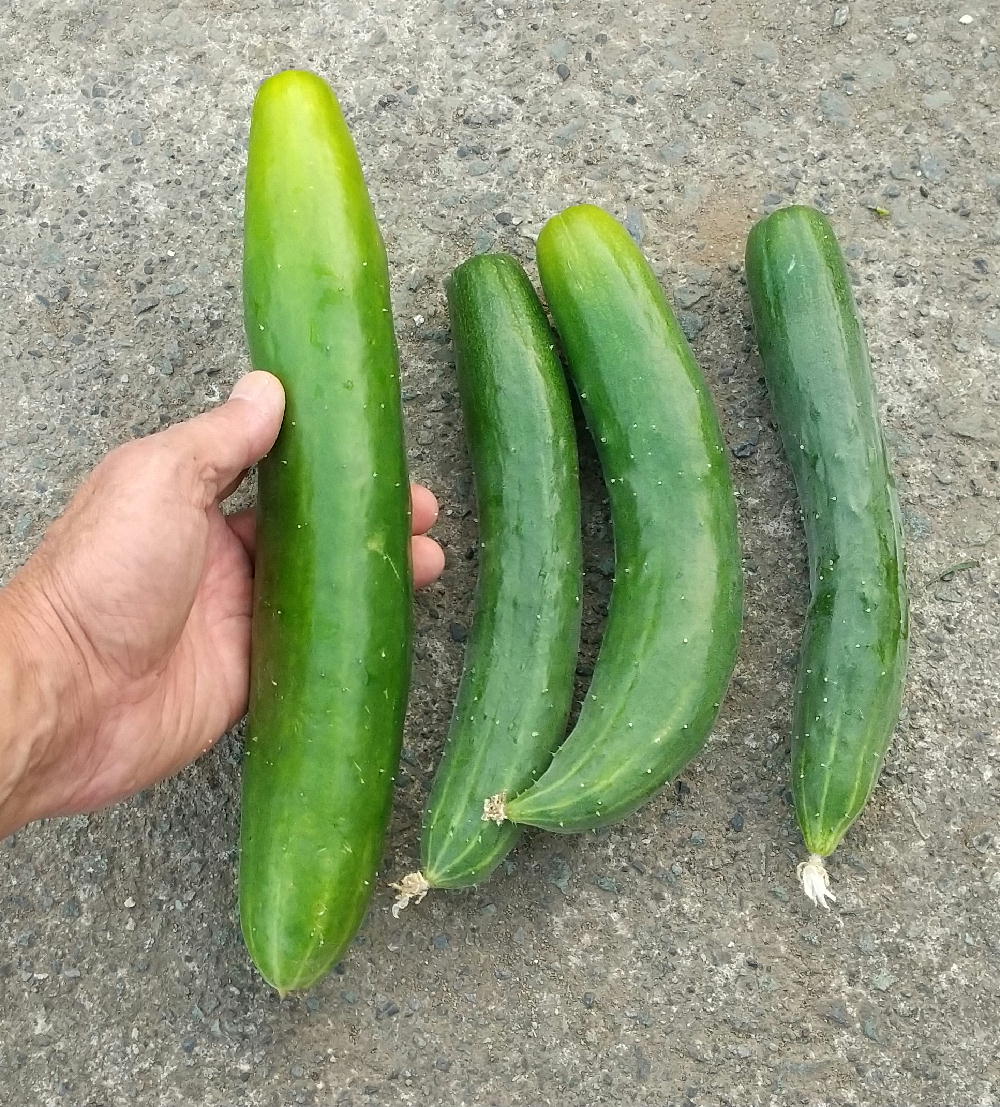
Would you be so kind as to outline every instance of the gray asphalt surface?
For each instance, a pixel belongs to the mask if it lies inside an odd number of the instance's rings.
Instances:
[[[992,1107],[1000,1102],[1000,867],[997,649],[1000,419],[1000,62],[997,0],[932,5],[718,0],[684,3],[428,0],[342,3],[152,0],[140,6],[12,1],[0,15],[0,574],[6,580],[32,549],[85,472],[111,447],[215,404],[246,367],[239,296],[241,194],[250,103],[262,77],[291,65],[314,68],[333,82],[346,106],[390,251],[413,475],[439,492],[449,570],[419,601],[415,689],[384,881],[415,867],[420,813],[449,715],[470,614],[476,525],[443,303],[442,278],[471,251],[499,247],[532,261],[532,237],[550,213],[587,199],[628,221],[673,297],[715,393],[733,458],[747,571],[747,624],[738,672],[711,745],[677,785],[622,826],[593,836],[531,838],[485,887],[432,897],[394,921],[385,885],[343,966],[310,994],[280,1002],[249,965],[234,913],[240,738],[233,734],[183,775],[109,812],[34,826],[0,846],[0,1101],[18,1106],[498,1105]],[[800,897],[793,870],[801,849],[786,790],[789,698],[806,595],[803,537],[752,345],[740,260],[751,220],[793,198],[830,211],[846,247],[868,331],[908,528],[914,627],[909,688],[892,755],[875,798],[830,867],[840,902],[824,914]],[[612,563],[607,517],[592,456],[587,462],[588,611],[581,682],[594,656]]]

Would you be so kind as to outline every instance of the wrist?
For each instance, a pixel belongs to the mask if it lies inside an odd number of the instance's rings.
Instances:
[[[32,821],[59,812],[64,801],[60,770],[73,760],[67,754],[75,738],[84,732],[87,696],[82,691],[90,685],[86,662],[59,618],[56,608],[33,579],[16,579],[0,590],[0,822],[0,838]]]

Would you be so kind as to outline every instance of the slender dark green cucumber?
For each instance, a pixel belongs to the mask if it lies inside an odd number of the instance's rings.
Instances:
[[[876,783],[900,709],[907,660],[908,608],[901,522],[894,483],[883,440],[867,346],[846,267],[829,220],[813,208],[795,206],[779,210],[754,225],[747,244],[746,269],[757,337],[771,402],[798,490],[809,556],[811,596],[801,653],[792,732],[792,787],[797,815],[811,859],[799,868],[808,895],[820,904],[832,897],[821,858],[831,854],[863,808]]]
[[[701,372],[650,267],[623,227],[599,208],[578,205],[549,220],[538,239],[537,254],[542,283],[599,456],[609,491],[615,540],[616,573],[603,643],[577,724],[537,783],[505,804],[507,819],[556,831],[579,831],[621,820],[675,776],[704,745],[720,706],[736,660],[742,613],[742,579],[735,504],[720,425]]]
[[[575,437],[569,392],[545,313],[526,273],[512,256],[483,254],[466,261],[452,274],[447,290],[465,428],[476,482],[480,532],[479,574],[471,633],[446,747],[430,795],[422,834],[422,872],[408,875],[399,885],[399,906],[421,897],[428,887],[461,887],[482,881],[495,869],[520,835],[519,827],[483,820],[483,798],[496,792],[524,790],[543,771],[564,734],[572,696],[580,628],[581,564],[580,500]]]
[[[247,947],[264,977],[282,992],[312,985],[341,957],[360,925],[373,890],[397,769],[408,684],[411,629],[411,572],[409,558],[409,492],[402,428],[398,359],[392,321],[385,251],[347,124],[328,84],[310,73],[289,70],[262,84],[253,107],[246,186],[244,286],[245,323],[253,366],[274,372],[286,387],[286,417],[276,444],[260,466],[250,708],[243,782],[240,912]]]

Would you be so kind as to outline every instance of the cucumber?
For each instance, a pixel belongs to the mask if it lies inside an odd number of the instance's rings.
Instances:
[[[411,633],[411,570],[409,558],[409,488],[404,450],[398,359],[391,314],[386,254],[348,128],[331,88],[314,74],[288,70],[262,84],[253,108],[246,185],[244,287],[245,322],[252,364],[280,376],[287,398],[285,421],[273,450],[260,465],[250,703],[243,787],[239,888],[242,930],[251,956],[265,978],[282,993],[314,984],[339,960],[360,926],[372,893],[390,809],[408,688]]]
[[[467,261],[452,274],[447,289],[461,400],[476,485],[480,530],[479,572],[472,628],[446,746],[429,798],[422,834],[422,869],[393,886],[399,891],[395,914],[411,900],[419,901],[430,887],[459,888],[485,880],[516,842],[521,828],[483,820],[483,797],[496,792],[524,790],[545,769],[563,736],[571,702],[579,637],[582,576],[579,479],[571,404],[553,333],[529,278],[514,257],[484,254]]]
[[[746,269],[756,333],[771,402],[798,491],[809,556],[811,596],[801,651],[792,730],[792,788],[797,816],[810,856],[798,869],[806,892],[819,905],[833,898],[822,859],[832,853],[862,810],[875,786],[901,706],[908,647],[908,606],[901,521],[894,483],[883,439],[868,352],[847,269],[829,220],[815,209],[796,205],[775,212],[755,225],[747,242]]]
[[[603,642],[578,722],[536,784],[511,799],[489,802],[485,814],[554,831],[582,831],[618,821],[649,799],[704,746],[735,665],[742,617],[742,578],[735,505],[721,429],[704,380],[651,268],[622,226],[602,210],[585,204],[569,209],[546,223],[536,244],[541,280],[597,450],[609,491],[615,540],[616,573]]]

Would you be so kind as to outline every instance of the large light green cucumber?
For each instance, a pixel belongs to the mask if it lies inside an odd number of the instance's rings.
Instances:
[[[342,956],[362,922],[376,879],[398,763],[409,675],[411,576],[409,560],[409,492],[403,440],[398,361],[390,307],[386,254],[348,128],[330,87],[311,73],[292,71],[270,78],[259,90],[253,110],[246,184],[244,291],[246,327],[253,365],[279,375],[287,396],[285,420],[276,445],[260,466],[250,715],[243,788],[239,910],[246,943],[263,976],[282,992],[312,985]]]

